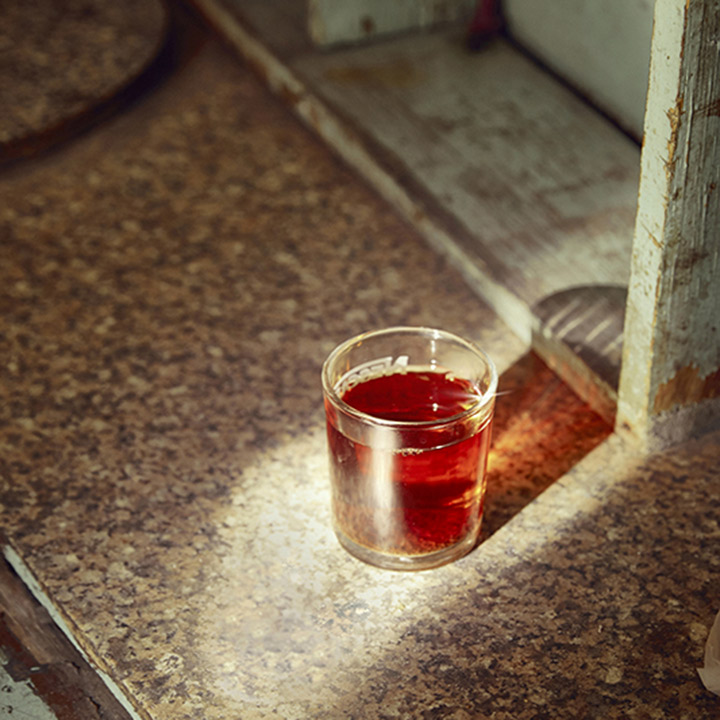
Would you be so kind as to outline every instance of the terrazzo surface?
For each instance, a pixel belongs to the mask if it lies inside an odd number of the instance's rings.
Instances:
[[[41,161],[32,161],[0,175],[0,359],[0,503],[7,554],[20,559],[85,653],[121,688],[140,718],[159,720],[254,718],[520,718],[713,718],[720,707],[696,677],[707,632],[720,605],[718,434],[645,459],[617,436],[609,436],[589,410],[557,389],[538,417],[529,412],[556,382],[446,265],[413,232],[305,131],[235,58],[209,39],[201,43],[170,79],[129,111]],[[506,396],[507,407],[489,469],[499,484],[512,466],[520,480],[506,497],[536,498],[521,511],[496,490],[494,532],[464,559],[433,571],[405,574],[367,567],[341,550],[330,530],[327,464],[319,376],[320,364],[335,344],[356,331],[394,324],[433,324],[466,335],[488,349],[511,386],[533,376],[540,388]],[[571,469],[577,450],[551,440],[573,429],[595,449]]]
[[[82,124],[95,109],[133,81],[154,61],[164,43],[167,21],[165,5],[159,0],[124,0],[116,3],[105,0],[3,0],[0,12],[0,122],[0,161],[28,154],[47,144],[46,133],[70,132],[72,124]]]

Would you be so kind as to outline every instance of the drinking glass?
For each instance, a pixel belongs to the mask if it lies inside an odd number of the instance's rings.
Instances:
[[[481,524],[486,484],[485,474],[498,377],[493,362],[477,345],[447,331],[423,327],[393,327],[359,335],[342,343],[329,355],[321,371],[327,424],[334,529],[341,545],[360,560],[388,569],[428,569],[454,560],[468,552],[477,542]]]

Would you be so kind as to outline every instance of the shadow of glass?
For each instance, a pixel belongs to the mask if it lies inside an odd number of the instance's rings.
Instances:
[[[503,373],[500,379],[493,431],[493,441],[488,463],[488,485],[481,541],[490,536],[611,434],[613,428],[583,401],[533,353],[528,353]]]
[[[626,450],[616,435],[590,456],[582,472],[574,472],[513,522],[512,528],[453,567],[435,572],[437,579],[423,589],[422,604],[394,617],[395,637],[365,665],[357,668],[354,684],[333,709],[337,717],[498,718],[504,720],[537,720],[565,718],[716,718],[718,698],[705,690],[698,677],[706,635],[720,606],[720,558],[717,553],[720,477],[716,462],[720,449],[720,432],[652,458],[639,458]],[[368,612],[354,624],[353,633],[362,634],[366,625],[378,622],[378,615]]]
[[[543,327],[569,347],[593,372],[613,389],[618,389],[622,354],[623,333],[627,288],[619,285],[594,285],[569,288],[544,298],[533,306],[533,311]]]

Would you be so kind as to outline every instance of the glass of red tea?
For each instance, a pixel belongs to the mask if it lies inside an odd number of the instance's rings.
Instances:
[[[427,569],[455,560],[476,545],[481,525],[486,484],[485,475],[498,375],[492,361],[478,346],[451,333],[425,327],[395,327],[358,335],[339,345],[326,360],[322,373],[329,450],[334,530],[342,546],[361,560],[388,569]]]

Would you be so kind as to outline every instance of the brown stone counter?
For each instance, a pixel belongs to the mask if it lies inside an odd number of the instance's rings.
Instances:
[[[646,460],[600,426],[587,408],[561,391],[557,378],[534,366],[524,347],[422,240],[304,129],[217,40],[198,44],[169,79],[136,106],[45,159],[28,161],[0,174],[0,502],[5,555],[138,718],[158,720],[257,718],[484,718],[712,718],[720,707],[697,678],[705,637],[720,603],[718,435]],[[319,366],[334,344],[357,331],[394,324],[442,326],[480,342],[513,382],[492,462],[493,478],[523,477],[488,510],[492,534],[462,561],[431,571],[404,575],[368,567],[341,551],[330,528]],[[571,439],[588,436],[597,449],[546,490],[548,482],[575,463]],[[518,513],[509,496],[534,500]],[[543,380],[531,393],[526,377]]]
[[[124,0],[120,2],[105,0],[36,0],[3,0],[0,19],[0,162],[34,154],[70,137],[107,114],[107,106],[130,94],[130,88],[155,62],[164,46],[168,21],[166,8],[162,0]]]

